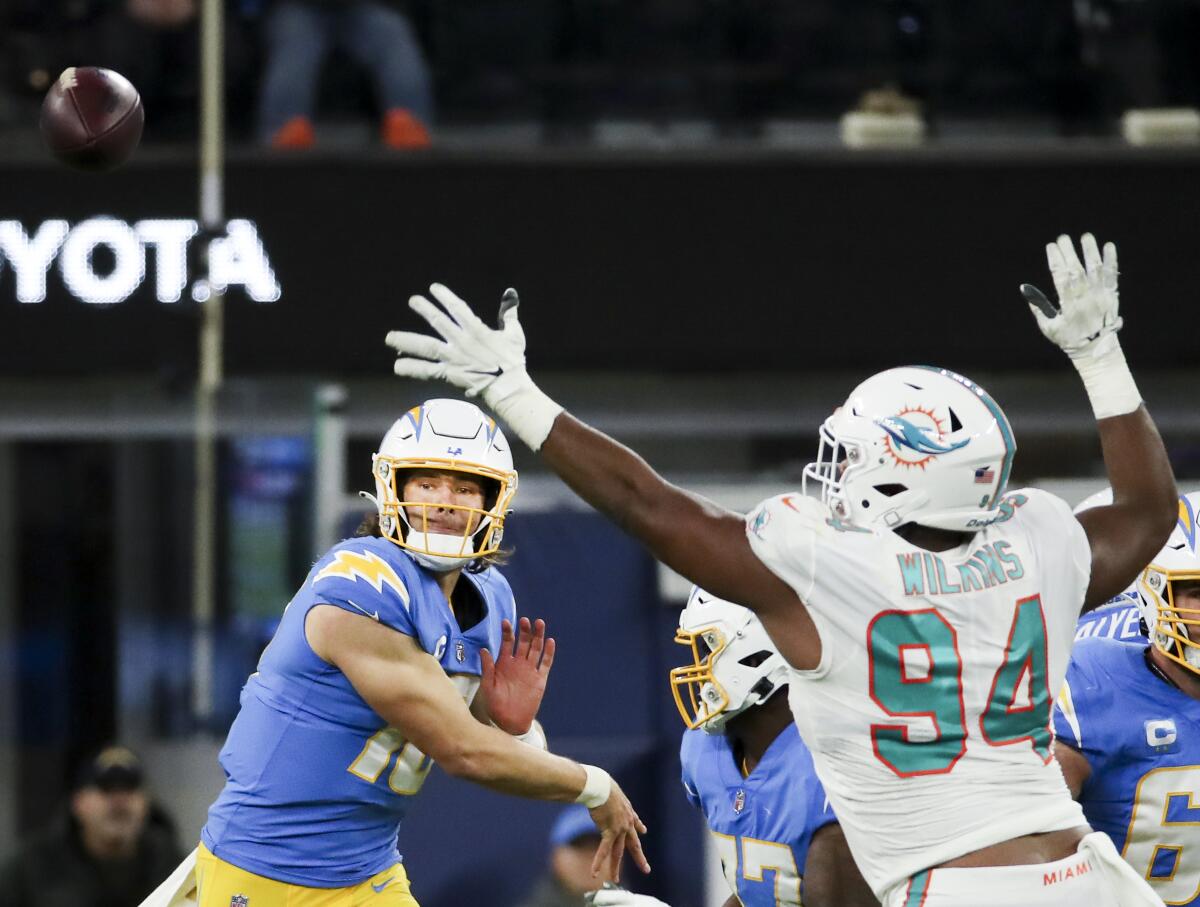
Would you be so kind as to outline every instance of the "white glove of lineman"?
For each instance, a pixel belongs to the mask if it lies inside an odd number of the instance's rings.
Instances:
[[[550,400],[536,387],[525,368],[525,336],[518,317],[519,297],[514,289],[505,290],[501,301],[498,319],[499,329],[490,328],[472,312],[470,307],[447,287],[434,283],[429,290],[445,311],[423,296],[415,295],[409,299],[409,306],[427,321],[442,339],[412,332],[394,331],[388,333],[385,340],[399,354],[393,368],[397,375],[426,380],[441,379],[464,390],[469,398],[481,395],[486,404],[498,415],[535,451],[539,449],[562,407]]]
[[[525,337],[518,319],[518,298],[515,289],[507,290],[502,299],[499,316],[500,330],[491,329],[471,311],[470,307],[446,286],[436,283],[431,285],[430,292],[445,308],[445,312],[423,296],[413,295],[408,304],[442,336],[442,340],[423,334],[400,331],[388,332],[385,342],[400,354],[394,366],[395,374],[422,379],[442,379],[466,391],[467,397],[474,397],[503,376],[514,378],[525,373]]]
[[[1059,300],[1057,306],[1033,285],[1023,284],[1021,289],[1044,335],[1074,359],[1098,357],[1118,348],[1116,333],[1123,325],[1118,313],[1118,272],[1116,246],[1111,242],[1105,244],[1103,259],[1093,234],[1085,233],[1079,242],[1084,255],[1082,265],[1070,237],[1063,235],[1046,247],[1049,269]]]
[[[1046,247],[1049,267],[1058,296],[1058,305],[1052,303],[1039,289],[1024,283],[1020,288],[1044,335],[1067,353],[1080,375],[1097,420],[1132,413],[1141,405],[1141,397],[1127,365],[1117,337],[1123,321],[1118,314],[1118,273],[1116,248],[1112,242],[1105,244],[1103,258],[1093,235],[1085,233],[1079,242],[1084,255],[1081,263],[1070,237],[1063,235]]]
[[[654,897],[632,893],[622,888],[607,886],[603,889],[587,893],[583,901],[587,907],[670,907],[666,903]]]

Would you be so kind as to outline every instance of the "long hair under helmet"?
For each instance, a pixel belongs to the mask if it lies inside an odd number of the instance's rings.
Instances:
[[[431,399],[408,411],[389,428],[372,460],[381,535],[410,552],[419,563],[439,573],[462,568],[474,561],[495,554],[500,549],[505,518],[517,488],[517,476],[507,440],[495,421],[473,404],[454,399]],[[485,490],[482,509],[455,504],[404,501],[402,497],[408,472],[415,470],[453,471],[482,478]],[[425,531],[428,524],[423,517],[435,510],[466,511],[467,521],[461,534],[449,534]]]
[[[821,427],[818,459],[804,469],[804,491],[810,480],[820,486],[822,499],[837,518],[862,528],[895,527],[908,523],[967,532],[985,527],[1000,517],[999,502],[1007,486],[1016,446],[1008,420],[998,405],[982,388],[963,376],[944,369],[910,365],[881,372],[865,380]]]

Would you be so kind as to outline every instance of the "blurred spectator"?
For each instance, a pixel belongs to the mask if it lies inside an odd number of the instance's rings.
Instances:
[[[427,147],[430,143],[428,128],[433,112],[431,77],[413,27],[401,9],[384,0],[276,0],[267,12],[265,35],[267,57],[260,98],[259,139],[278,148],[307,148],[316,143],[313,123],[318,82],[323,62],[330,51],[337,47],[370,73],[382,113],[381,138],[385,145],[398,149]]]
[[[84,53],[76,52],[77,59],[116,70],[128,78],[138,89],[147,111],[147,139],[187,140],[196,134],[200,90],[199,25],[200,0],[91,0],[103,8],[95,29],[86,34],[89,44]],[[239,88],[248,84],[246,43],[237,17],[227,15],[224,39],[226,73],[225,82],[234,96],[235,119]]]
[[[27,838],[17,854],[0,869],[0,907],[135,907],[171,872],[183,857],[168,819],[153,806],[145,790],[142,764],[129,749],[109,746],[83,765],[70,800],[70,812],[53,821],[46,829]]]
[[[199,88],[198,25],[201,0],[0,0],[0,71],[4,80],[34,111],[44,92],[66,66],[94,65],[115,69],[131,81],[140,93],[147,111],[146,136],[147,141],[188,139],[196,135]],[[230,112],[235,127],[248,119],[250,86],[248,45],[242,20],[237,15],[228,15],[224,40]],[[36,112],[21,111],[25,121],[36,124]],[[235,0],[222,0],[233,11],[241,8]]]
[[[585,806],[576,804],[565,807],[552,826],[549,838],[549,870],[519,907],[581,907],[585,893],[599,886],[591,871],[591,864],[600,840],[600,834]]]
[[[76,37],[94,25],[97,0],[0,0],[0,72],[7,97],[7,119],[15,125],[31,125],[36,123],[37,107],[43,94],[65,66],[77,61],[70,49],[76,45]]]

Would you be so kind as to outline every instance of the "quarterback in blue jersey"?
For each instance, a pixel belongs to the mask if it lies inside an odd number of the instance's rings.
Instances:
[[[317,562],[284,612],[279,628],[242,692],[241,708],[220,755],[227,783],[211,809],[194,862],[199,907],[306,907],[415,906],[396,840],[410,800],[419,792],[435,760],[450,774],[505,793],[588,805],[603,836],[592,868],[599,878],[616,878],[625,849],[648,871],[636,834],[645,829],[618,787],[604,771],[549,754],[534,721],[554,649],[542,626],[521,622],[516,655],[512,654],[515,607],[510,587],[490,563],[499,554],[504,520],[517,485],[507,442],[495,423],[470,403],[434,399],[411,410],[390,428],[373,460],[378,520],[371,535],[339,542]]]
[[[1108,834],[1124,857],[1168,905],[1200,905],[1200,632],[1200,555],[1197,551],[1195,514],[1200,492],[1180,496],[1178,526],[1159,555],[1150,563],[1137,582],[1138,608],[1151,638],[1138,645],[1102,634],[1079,639],[1055,710],[1056,754],[1073,795],[1080,800],[1090,825]]]
[[[752,611],[695,588],[681,614],[676,641],[689,649],[692,661],[670,672],[675,702],[688,729],[682,737],[680,756],[684,791],[689,801],[703,812],[731,892],[724,907],[844,907],[877,907],[878,903],[857,868],[815,770],[811,754],[799,736],[787,701],[788,667]],[[610,888],[592,895],[593,907],[665,907],[660,900]]]

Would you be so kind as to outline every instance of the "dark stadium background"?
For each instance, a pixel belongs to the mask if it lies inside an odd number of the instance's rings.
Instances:
[[[220,393],[217,606],[213,713],[198,720],[192,709],[193,402],[199,311],[190,290],[206,271],[193,239],[182,301],[157,302],[153,253],[138,290],[106,305],[79,299],[54,261],[42,302],[18,301],[14,265],[0,253],[0,857],[61,804],[81,756],[117,738],[145,756],[155,793],[190,841],[222,779],[214,758],[258,652],[321,545],[312,510],[322,395],[334,383],[345,393],[342,526],[354,525],[375,444],[398,413],[443,389],[394,380],[385,331],[423,328],[404,302],[436,279],[489,313],[507,286],[520,289],[531,370],[546,390],[580,416],[633,445],[669,476],[738,508],[798,482],[821,421],[867,373],[906,362],[945,365],[977,379],[1008,411],[1019,444],[1013,484],[1041,481],[1075,501],[1104,481],[1093,417],[1073,369],[1039,333],[1016,289],[1025,280],[1050,289],[1042,246],[1059,234],[1089,231],[1120,246],[1123,345],[1183,482],[1200,474],[1198,391],[1200,145],[1134,148],[1120,139],[1117,118],[1146,72],[1146,47],[1184,51],[1145,104],[1196,104],[1194,4],[1110,4],[1124,33],[1086,34],[1062,51],[1067,4],[948,4],[935,2],[698,4],[732,31],[693,30],[665,13],[688,4],[607,2],[508,4],[545,30],[501,29],[499,3],[415,4],[447,111],[447,145],[406,157],[348,143],[286,158],[251,148],[235,85],[225,215],[253,222],[282,293],[259,303],[234,286],[225,299],[226,380]],[[552,748],[612,768],[650,825],[648,891],[679,907],[704,904],[703,824],[679,791],[679,723],[665,677],[683,651],[670,642],[685,586],[578,501],[521,449],[510,566],[521,613],[545,617],[561,646],[543,713]],[[553,807],[493,795],[433,772],[399,836],[423,907],[513,906],[542,870]],[[48,220],[196,218],[196,157],[189,144],[149,141],[128,167],[101,177],[71,173],[45,159],[27,122],[0,108],[0,218],[32,234]],[[837,141],[836,117],[894,75],[932,111],[930,139],[918,148],[849,151]],[[605,146],[587,128],[606,114],[657,128],[654,141]],[[760,120],[791,116],[814,136],[793,145],[766,140]],[[708,141],[662,139],[672,117],[715,123]],[[542,139],[515,145],[484,128],[533,120]],[[112,271],[112,251],[98,247],[90,264],[99,277]],[[573,43],[561,41],[562,8],[571,7]],[[1078,106],[1059,104],[1072,85]]]

